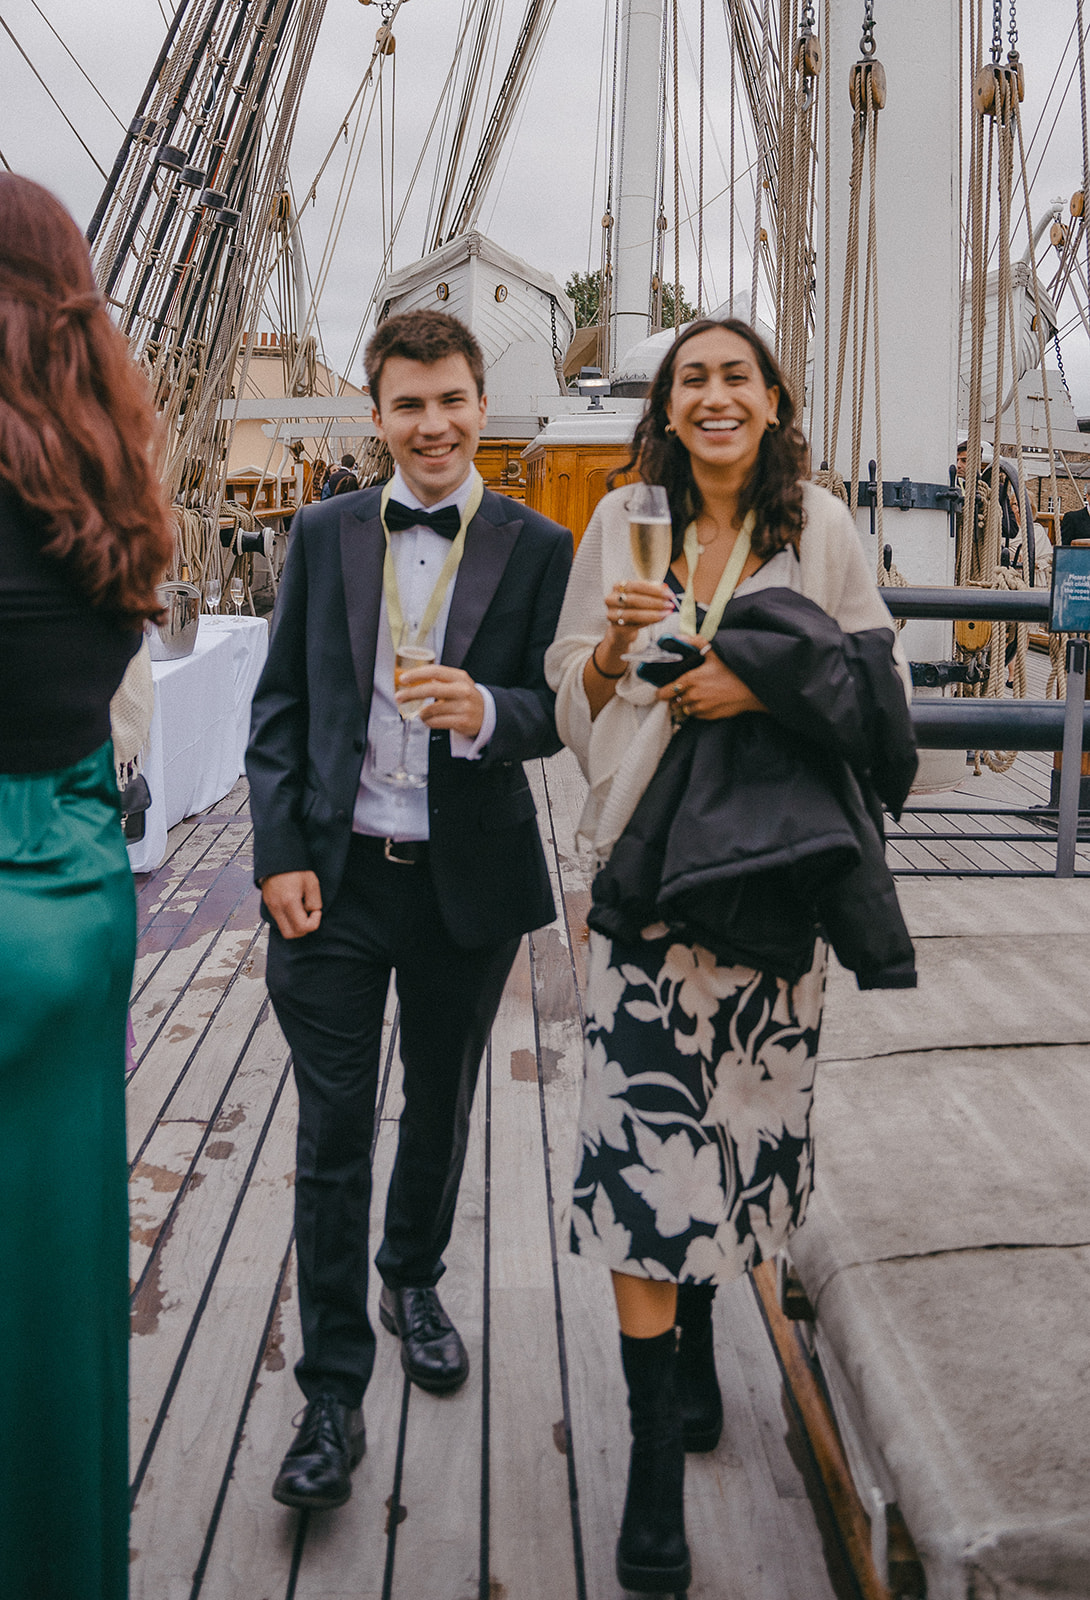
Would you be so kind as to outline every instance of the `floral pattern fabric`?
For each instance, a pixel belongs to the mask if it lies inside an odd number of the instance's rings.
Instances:
[[[581,1155],[572,1201],[572,1251],[630,1275],[683,1282],[719,1282],[737,1276],[775,1253],[803,1219],[812,1181],[810,1114],[825,981],[826,947],[819,940],[811,970],[796,984],[743,966],[719,966],[709,952],[651,928],[636,945],[590,933],[584,1087],[580,1121]]]

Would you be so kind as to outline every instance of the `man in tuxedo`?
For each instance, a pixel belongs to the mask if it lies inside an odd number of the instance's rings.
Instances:
[[[342,1505],[364,1446],[362,1402],[376,1351],[367,1305],[370,1162],[383,1016],[391,970],[396,974],[405,1099],[380,1251],[380,1321],[400,1339],[403,1370],[423,1389],[447,1393],[466,1381],[469,1356],[435,1293],[453,1220],[479,1061],[522,935],[552,920],[554,905],[523,762],[559,749],[542,659],[555,630],[573,552],[569,530],[484,488],[473,462],[486,412],[481,351],[469,330],[442,312],[417,310],[382,323],[365,352],[375,425],[397,465],[392,482],[301,508],[293,525],[267,662],[256,693],[247,762],[254,825],[255,872],[271,927],[266,981],[291,1050],[299,1096],[296,1228],[303,1352],[295,1373],[308,1404],[272,1491],[281,1503],[310,1509]],[[395,649],[406,641],[435,655],[394,684]],[[422,703],[419,716],[404,724],[398,708]]]
[[[1070,545],[1074,540],[1090,539],[1090,489],[1087,489],[1084,506],[1063,514],[1060,525],[1060,540],[1062,545]]]

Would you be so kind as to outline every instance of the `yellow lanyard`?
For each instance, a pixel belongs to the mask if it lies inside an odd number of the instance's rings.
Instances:
[[[681,632],[710,639],[716,634],[726,606],[736,587],[751,549],[751,534],[756,521],[755,512],[751,510],[745,518],[705,616],[703,624],[698,629],[694,584],[700,550],[695,521],[689,524],[684,536],[684,553],[687,565],[688,576],[679,616]]]
[[[468,526],[480,507],[484,491],[484,481],[473,467],[471,489],[460,519],[459,531],[452,543],[425,608],[414,641],[417,645],[425,638],[435,623],[463,554]],[[404,621],[395,566],[390,545],[390,535],[386,523],[386,509],[391,496],[392,480],[383,487],[380,505],[380,513],[386,544],[383,569],[383,584],[390,630],[395,652],[401,643]]]

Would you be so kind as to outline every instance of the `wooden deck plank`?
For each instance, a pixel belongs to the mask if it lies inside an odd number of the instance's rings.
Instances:
[[[481,1093],[473,1112],[464,1179],[454,1231],[444,1258],[448,1270],[438,1286],[443,1305],[464,1339],[470,1361],[470,1374],[464,1386],[451,1396],[434,1396],[410,1386],[400,1498],[404,1516],[398,1527],[390,1593],[394,1600],[414,1600],[425,1593],[437,1600],[460,1600],[478,1593],[481,1555],[482,1409],[485,1394],[483,1269],[485,1242],[485,1130]],[[396,1351],[400,1347],[390,1334],[381,1330],[378,1337]],[[398,1364],[396,1390],[399,1399],[404,1385]],[[345,1585],[344,1600],[351,1600],[356,1591]]]
[[[202,1317],[174,1392],[132,1515],[130,1543],[137,1555],[131,1570],[131,1600],[162,1600],[181,1577],[192,1576],[198,1566],[250,1380],[254,1354],[267,1323],[271,1288],[291,1235],[294,1155],[295,1101],[292,1086],[287,1082],[274,1110]]]
[[[358,1600],[378,1600],[386,1547],[386,1500],[392,1488],[401,1396],[401,1375],[396,1346],[387,1336],[379,1336],[374,1373],[365,1403],[367,1452],[353,1476],[353,1498],[339,1512],[310,1514],[300,1541],[300,1514],[278,1505],[271,1497],[272,1482],[291,1439],[291,1420],[304,1405],[292,1371],[302,1351],[293,1250],[277,1316],[261,1357],[260,1378],[248,1400],[244,1427],[201,1590],[201,1600],[249,1600],[250,1595],[279,1600],[287,1593],[293,1557],[298,1542],[303,1556],[296,1595],[327,1593],[326,1584],[351,1576]],[[397,1123],[383,1118],[375,1155],[376,1192],[384,1192],[393,1160]],[[377,1322],[377,1289],[370,1298]],[[372,1222],[372,1247],[379,1237]]]
[[[202,947],[202,956],[177,999],[168,1024],[142,1052],[130,1083],[128,1129],[131,1161],[158,1120],[206,1120],[268,999],[264,981],[264,942],[248,929],[230,929]]]
[[[235,1221],[235,1209],[244,1196],[252,1162],[260,1149],[266,1117],[286,1075],[286,1048],[271,1012],[257,1030],[233,1080],[226,1088],[214,1122],[202,1131],[195,1160],[178,1194],[176,1203],[134,1295],[131,1358],[130,1458],[136,1473],[158,1421],[177,1367],[206,1308],[206,1299],[220,1265],[220,1256]]]
[[[557,1333],[557,1314],[538,1079],[555,1075],[552,1049],[544,1045],[539,1056],[535,1037],[530,952],[524,941],[493,1028],[491,1096],[492,1176],[491,1277],[491,1443],[496,1469],[491,1475],[491,1577],[501,1593],[531,1600],[576,1600],[575,1563]],[[570,1163],[563,1160],[563,1182],[569,1181]],[[540,998],[542,982],[534,984]]]

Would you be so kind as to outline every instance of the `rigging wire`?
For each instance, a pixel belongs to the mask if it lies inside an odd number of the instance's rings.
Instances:
[[[83,66],[42,10],[36,0],[30,0],[31,5],[41,18],[99,99],[120,127],[125,128],[125,124],[86,72]]]
[[[40,74],[16,37],[6,19],[0,14],[0,24],[6,32],[38,82],[99,173],[104,179],[108,176],[104,169]]]
[[[607,52],[609,9],[609,0],[603,0],[602,13],[602,39],[600,53],[599,80],[595,124],[595,145],[592,172],[590,218],[586,270],[588,277],[590,273],[596,227],[596,209],[595,198],[598,192],[598,171],[603,132],[603,106],[607,69]]]

